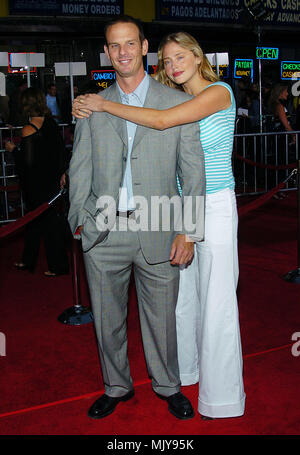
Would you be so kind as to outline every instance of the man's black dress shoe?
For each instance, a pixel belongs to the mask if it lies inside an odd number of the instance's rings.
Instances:
[[[119,402],[124,401],[124,402],[130,399],[134,396],[134,390],[130,390],[127,394],[120,397],[111,397],[105,394],[104,394],[97,400],[95,402],[91,407],[88,412],[88,416],[95,419],[99,419],[107,416],[111,414],[114,410]]]
[[[169,396],[163,396],[159,394],[156,394],[159,398],[164,400],[168,402],[168,408],[171,413],[176,417],[183,420],[186,420],[191,418],[195,416],[194,411],[190,402],[181,392],[179,392]]]

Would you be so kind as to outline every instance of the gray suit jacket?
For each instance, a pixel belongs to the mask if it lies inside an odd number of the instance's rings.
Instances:
[[[202,196],[203,203],[200,210],[196,240],[202,240],[204,232],[204,209],[205,179],[203,151],[200,142],[199,122],[174,127],[163,131],[138,126],[136,132],[131,155],[131,170],[134,196],[142,196],[148,202],[149,214],[149,231],[138,231],[143,253],[147,261],[151,264],[168,261],[172,242],[176,234],[181,233],[194,234],[191,231],[187,232],[184,228],[178,232],[174,231],[174,218],[171,214],[171,226],[166,231],[161,218],[155,228],[151,230],[151,197],[168,196],[161,206],[168,210],[171,206],[167,199],[179,194],[176,179],[176,172],[182,185],[183,196]],[[87,119],[77,120],[75,131],[73,153],[69,168],[70,186],[70,202],[69,221],[73,234],[79,225],[85,226],[81,235],[83,251],[87,251],[105,238],[114,223],[106,224],[108,219],[114,221],[119,199],[119,190],[122,184],[127,156],[127,134],[126,121],[106,113],[94,113]],[[166,109],[192,98],[183,92],[164,86],[151,78],[144,106],[159,109]],[[102,97],[121,103],[117,86],[115,84],[100,93]],[[96,208],[98,198],[105,196],[113,202]]]

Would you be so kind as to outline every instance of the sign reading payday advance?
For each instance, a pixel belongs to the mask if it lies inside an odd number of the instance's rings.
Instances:
[[[10,0],[9,5],[9,13],[12,15],[22,15],[59,16],[114,16],[123,14],[124,8],[123,6],[124,0],[29,0]]]
[[[158,20],[175,21],[205,22],[222,24],[238,24],[242,26],[248,21],[251,16],[247,12],[247,8],[252,6],[261,0],[156,0],[156,17]],[[300,0],[264,0],[263,4],[269,16],[262,19],[262,23],[267,25],[282,26],[300,26]]]
[[[243,77],[244,78],[249,78],[253,81],[253,59],[235,59],[234,66],[234,78],[238,79]]]
[[[282,61],[281,64],[281,79],[284,80],[300,80],[300,61]]]

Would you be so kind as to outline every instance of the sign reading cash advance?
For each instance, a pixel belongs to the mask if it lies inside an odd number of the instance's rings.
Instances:
[[[9,14],[24,15],[63,16],[114,16],[123,14],[123,0],[29,0],[10,0],[9,5]]]
[[[253,59],[235,59],[234,66],[234,78],[238,79],[244,77],[253,79]]]
[[[284,80],[300,80],[300,61],[282,61],[281,64],[281,79]]]
[[[205,22],[223,24],[238,24],[242,26],[249,21],[251,16],[247,12],[247,7],[250,7],[257,2],[254,0],[156,0],[156,17],[158,20],[175,21]],[[262,20],[262,24],[276,26],[300,26],[300,0],[264,0],[264,4],[266,11],[270,14],[266,18]]]

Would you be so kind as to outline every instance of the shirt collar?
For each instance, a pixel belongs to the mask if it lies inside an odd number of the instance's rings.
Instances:
[[[122,90],[117,81],[117,86],[119,90],[121,99],[122,101],[128,103],[130,97],[132,96],[138,98],[139,101],[141,105],[143,105],[145,101],[146,96],[149,86],[149,76],[145,71],[145,76],[141,82],[134,91],[128,94],[127,94]]]

